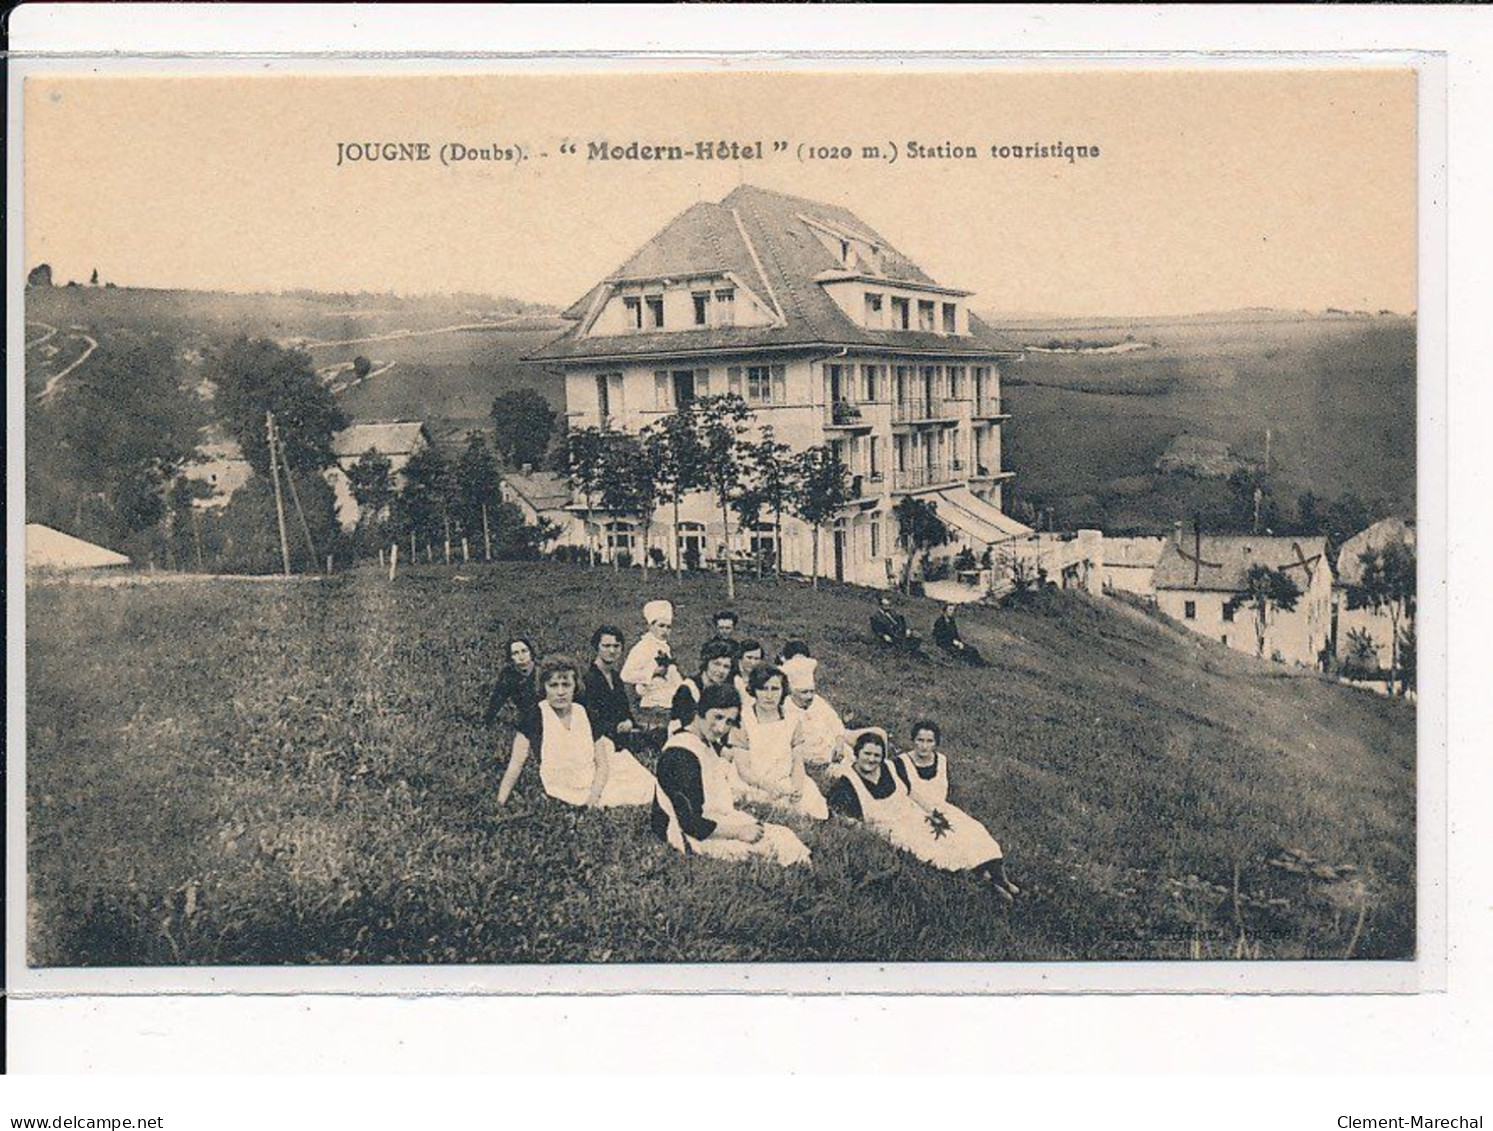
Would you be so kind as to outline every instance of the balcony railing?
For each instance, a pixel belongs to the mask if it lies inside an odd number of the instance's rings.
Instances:
[[[953,461],[949,463],[934,465],[930,467],[919,467],[893,472],[893,489],[896,493],[923,489],[955,481],[962,473],[959,469],[960,461]]]
[[[977,397],[973,409],[973,416],[980,418],[990,418],[1004,416],[1001,399],[997,396]]]
[[[957,416],[957,410],[942,398],[936,397],[929,397],[903,401],[894,401],[892,405],[892,419],[894,423],[911,423],[947,419]]]
[[[824,423],[826,427],[853,429],[871,429],[872,423],[861,406],[843,400],[826,404],[824,411]]]

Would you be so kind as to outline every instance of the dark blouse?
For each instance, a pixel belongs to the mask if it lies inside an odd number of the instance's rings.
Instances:
[[[904,639],[908,636],[908,629],[906,619],[899,614],[879,609],[871,617],[871,629],[877,636],[896,641]]]
[[[952,617],[940,615],[934,622],[932,633],[935,643],[942,648],[951,650],[961,639],[956,623]]]
[[[830,810],[855,820],[864,820],[864,815],[860,801],[854,785],[847,777],[856,770],[852,769],[837,778],[825,796]],[[883,763],[880,776],[874,784],[861,777],[861,783],[872,797],[882,801],[898,791],[898,778],[893,776],[894,772],[901,776],[900,771],[888,771],[887,763]],[[904,776],[902,785],[905,789],[907,783]]]
[[[700,763],[697,755],[686,747],[670,743],[660,754],[655,776],[660,790],[667,795],[682,830],[689,837],[699,841],[707,838],[716,830],[716,822],[703,817],[704,792]],[[651,828],[661,840],[667,840],[669,821],[668,816],[655,797],[651,815]]]
[[[539,752],[542,746],[543,736],[543,717],[538,703],[522,710],[516,725],[516,731],[527,737],[534,752]]]
[[[594,735],[599,738],[604,735],[615,739],[618,732],[617,728],[624,721],[635,721],[625,685],[618,674],[613,672],[611,682],[594,662],[586,671],[584,676],[582,701],[587,709]]]
[[[505,705],[511,701],[521,715],[529,708],[536,706],[542,697],[538,688],[538,667],[526,675],[510,664],[503,668],[494,684],[483,720],[485,726],[492,726],[497,720]]]

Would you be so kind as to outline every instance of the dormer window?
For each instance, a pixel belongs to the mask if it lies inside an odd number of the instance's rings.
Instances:
[[[710,302],[711,296],[709,292],[694,292],[692,296],[694,313],[694,325],[700,327],[709,325]]]
[[[632,296],[623,298],[624,309],[627,325],[634,330],[641,330],[643,326],[642,313],[642,301],[640,297]]]
[[[733,326],[735,322],[735,293],[733,288],[716,289],[713,296],[715,305],[715,320],[717,325],[724,326]]]
[[[910,300],[906,298],[891,297],[892,329],[910,330]]]
[[[918,327],[920,331],[929,332],[934,332],[936,328],[935,323],[935,303],[930,300],[918,300]]]
[[[884,324],[883,295],[877,293],[867,292],[864,297],[864,323],[866,327],[877,329],[882,328]]]
[[[957,333],[957,306],[953,303],[942,303],[942,311],[943,333],[953,335]]]
[[[651,329],[662,329],[664,325],[664,301],[662,295],[644,296],[644,302],[648,311],[648,324]]]

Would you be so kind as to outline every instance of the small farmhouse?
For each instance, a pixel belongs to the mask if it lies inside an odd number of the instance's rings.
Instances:
[[[359,506],[353,495],[347,473],[369,450],[384,456],[390,463],[395,490],[403,486],[402,472],[414,455],[431,446],[431,439],[423,422],[418,421],[359,422],[333,436],[331,444],[338,463],[326,473],[335,495],[338,521],[345,531],[356,527],[360,516]]]
[[[501,474],[500,490],[503,501],[517,506],[526,524],[553,523],[561,532],[549,546],[585,546],[584,521],[569,509],[571,494],[567,480],[563,476],[524,465],[519,471],[506,471]]]
[[[1115,591],[1126,592],[1146,597],[1155,596],[1154,579],[1156,567],[1166,540],[1160,537],[1106,537],[1103,542],[1103,589],[1108,592]]]
[[[1191,630],[1241,652],[1274,658],[1314,667],[1330,645],[1332,578],[1324,537],[1295,538],[1260,535],[1196,535],[1184,537],[1179,527],[1162,548],[1152,578],[1158,608]],[[1266,608],[1263,647],[1259,643],[1255,609],[1248,604],[1246,578],[1254,565],[1284,572],[1302,592],[1293,610]]]
[[[210,493],[193,501],[195,506],[204,510],[216,510],[226,506],[236,491],[253,476],[253,469],[235,441],[220,439],[209,439],[198,445],[193,461],[180,470],[183,478],[204,484]]]
[[[857,216],[841,207],[743,185],[718,203],[700,202],[678,216],[565,312],[574,327],[528,359],[564,375],[569,424],[636,431],[707,394],[738,393],[755,413],[757,429],[796,451],[828,444],[849,472],[855,499],[822,535],[821,570],[839,580],[886,588],[902,564],[892,507],[905,496],[925,497],[957,534],[958,544],[977,553],[1030,533],[1003,512],[1002,425],[1007,419],[1000,393],[1000,367],[1020,355],[1020,348],[986,326],[970,308],[971,293],[938,283]],[[791,571],[810,571],[812,531],[791,517],[783,525],[781,546],[770,520],[741,534],[701,495],[679,509],[659,510],[650,533],[669,562],[748,551],[771,556]],[[642,556],[640,524],[618,515],[594,515],[590,537],[612,555]]]
[[[1364,569],[1363,555],[1381,550],[1396,542],[1413,550],[1416,544],[1415,523],[1396,517],[1392,517],[1374,524],[1343,543],[1338,553],[1334,598],[1336,609],[1336,651],[1339,656],[1347,656],[1349,633],[1364,631],[1375,648],[1378,662],[1387,669],[1392,653],[1393,631],[1391,618],[1387,610],[1368,607],[1351,608],[1350,590],[1362,581]],[[1413,620],[1413,611],[1408,619]]]

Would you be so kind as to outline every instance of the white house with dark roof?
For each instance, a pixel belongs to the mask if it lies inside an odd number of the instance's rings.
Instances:
[[[525,523],[551,522],[561,531],[550,546],[585,546],[584,520],[568,508],[572,500],[569,484],[564,476],[525,465],[518,471],[501,472],[500,489],[503,500],[518,507]]]
[[[637,431],[694,398],[731,392],[741,395],[755,413],[757,426],[797,451],[820,443],[834,446],[851,475],[857,498],[822,540],[821,570],[833,578],[875,586],[888,586],[900,563],[892,506],[911,494],[933,501],[960,541],[977,552],[1030,533],[1002,511],[1001,427],[1007,418],[1000,394],[1000,368],[1022,352],[971,313],[968,291],[942,286],[847,209],[744,185],[718,203],[701,202],[683,212],[565,313],[573,328],[528,359],[564,374],[569,423]],[[669,560],[693,546],[707,559],[721,552],[729,540],[718,510],[702,497],[687,501],[676,530],[671,511],[660,510],[653,526],[655,542]],[[808,572],[812,532],[788,518],[778,553],[786,569]],[[636,561],[643,549],[632,521],[602,517],[594,534],[610,553],[626,549]],[[728,535],[734,548],[768,549],[774,537],[765,521],[742,548],[734,528]]]
[[[337,460],[337,466],[328,469],[326,476],[334,491],[339,524],[348,531],[356,527],[360,513],[347,473],[370,449],[388,459],[395,488],[402,487],[402,472],[414,455],[431,446],[431,439],[423,421],[389,421],[356,423],[332,436],[332,448]]]
[[[1250,568],[1259,565],[1284,572],[1303,592],[1294,610],[1271,609],[1267,617],[1263,655],[1309,666],[1316,666],[1322,652],[1329,647],[1332,624],[1332,576],[1325,538],[1257,535],[1183,535],[1179,527],[1173,538],[1164,542],[1151,579],[1158,608],[1192,631],[1250,655],[1257,654],[1255,612],[1242,601]]]

